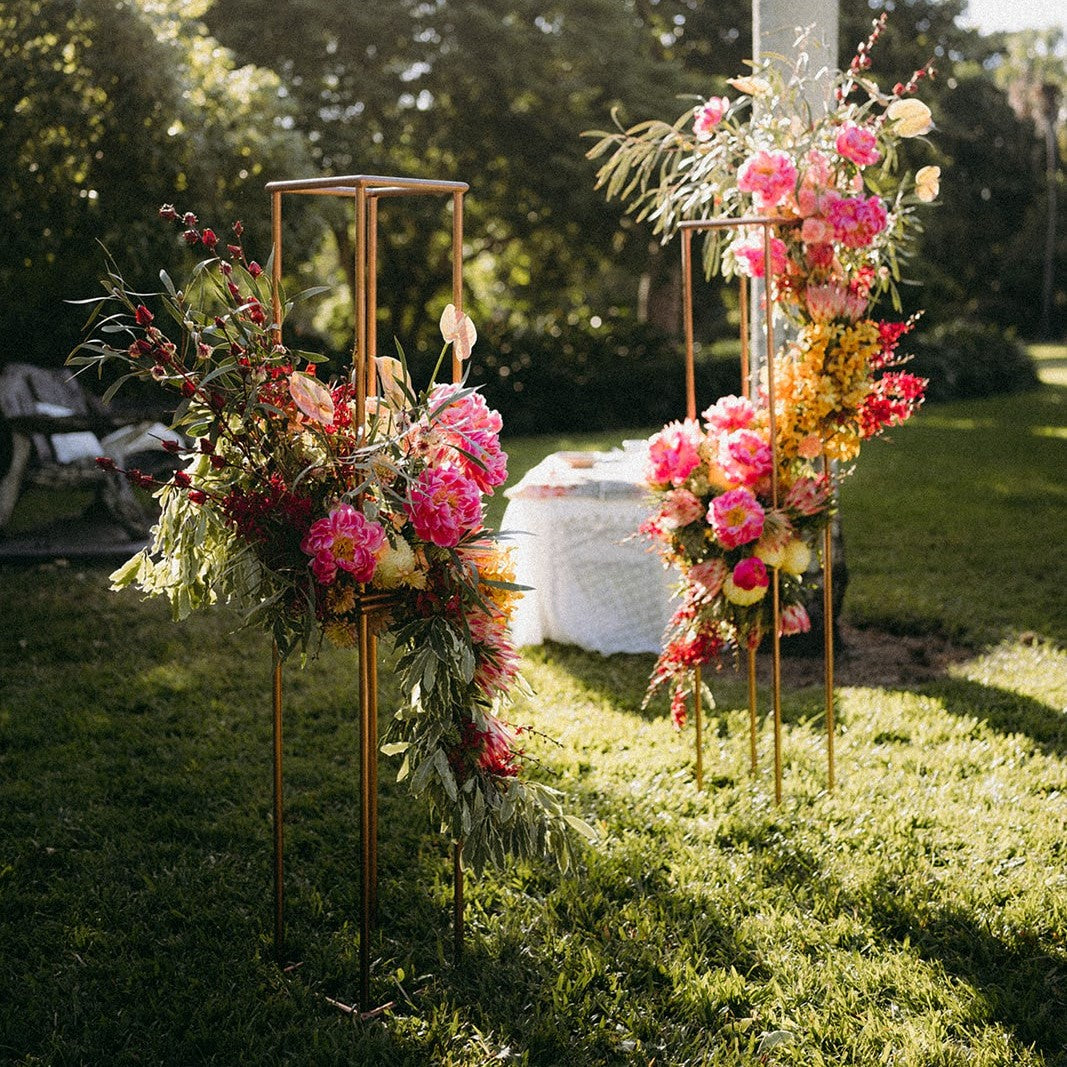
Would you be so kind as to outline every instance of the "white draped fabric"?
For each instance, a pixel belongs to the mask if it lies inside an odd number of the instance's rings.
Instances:
[[[606,453],[556,453],[546,458],[505,494],[509,499],[501,529],[517,547],[516,582],[533,588],[524,595],[513,621],[512,636],[518,646],[537,645],[549,639],[605,654],[659,652],[663,631],[671,613],[670,595],[671,577],[646,539],[636,532],[651,510],[642,481],[646,442],[627,442],[627,448]]]

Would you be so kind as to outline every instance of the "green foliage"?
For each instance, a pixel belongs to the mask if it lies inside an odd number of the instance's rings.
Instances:
[[[525,665],[536,696],[516,711],[560,743],[530,739],[543,783],[563,790],[601,834],[577,875],[560,880],[541,865],[519,864],[467,882],[467,956],[457,968],[448,953],[448,849],[388,773],[381,776],[380,927],[374,935],[373,1001],[394,1003],[380,1018],[362,1023],[337,1012],[324,997],[351,1001],[358,986],[358,736],[355,656],[329,649],[285,678],[287,958],[304,965],[284,975],[271,959],[270,649],[212,613],[173,628],[161,604],[108,593],[105,569],[80,566],[5,567],[0,575],[0,949],[5,965],[0,1011],[0,1058],[13,1063],[278,1063],[472,1067],[494,1061],[539,1067],[649,1064],[941,1067],[1064,1067],[1067,1044],[1067,884],[1064,873],[1067,779],[1065,559],[1055,551],[1063,504],[1065,386],[1045,387],[1022,396],[933,406],[871,451],[846,489],[850,621],[954,633],[984,647],[914,680],[864,684],[859,648],[842,657],[838,694],[837,791],[826,796],[821,689],[796,685],[784,663],[785,802],[772,804],[770,722],[761,721],[759,774],[748,777],[745,679],[728,668],[710,679],[718,706],[706,725],[708,792],[693,789],[693,733],[675,734],[662,708],[639,709],[652,656],[600,656],[557,645],[528,651]],[[573,437],[510,442],[515,476],[549,450],[612,441]],[[389,661],[382,661],[382,711],[388,717],[398,694]]]
[[[915,357],[907,369],[929,380],[926,394],[929,402],[1017,393],[1034,388],[1038,382],[1035,367],[1025,348],[1015,336],[989,323],[967,318],[957,318],[939,324],[928,330],[920,331],[913,346]]]
[[[484,336],[471,357],[470,381],[484,384],[486,399],[501,412],[507,432],[518,435],[582,428],[587,431],[614,429],[629,425],[661,425],[685,414],[684,357],[677,343],[653,327],[622,321],[599,328],[577,325],[560,325],[543,332],[530,330],[501,335]],[[697,396],[713,399],[740,390],[737,356],[707,356],[696,361]]]

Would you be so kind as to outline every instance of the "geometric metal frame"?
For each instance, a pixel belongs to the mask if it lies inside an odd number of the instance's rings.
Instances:
[[[272,198],[272,299],[276,343],[281,343],[282,219],[283,196],[290,194],[337,196],[352,200],[356,212],[354,331],[351,380],[356,392],[356,426],[364,426],[367,397],[377,395],[379,386],[376,362],[377,346],[378,203],[381,199],[448,194],[452,200],[452,304],[462,311],[462,263],[463,197],[469,187],[465,182],[359,174],[348,176],[272,181],[266,187]],[[359,609],[360,803],[361,902],[359,1012],[369,1013],[370,957],[371,931],[377,920],[378,747],[378,687],[376,618],[388,610],[394,599],[392,595],[372,592],[361,585],[357,601]],[[282,767],[282,663],[276,644],[273,651],[273,709],[275,954],[280,963],[284,949],[284,901]],[[454,940],[456,958],[462,953],[463,930],[462,844],[453,842]],[[463,368],[454,344],[452,351],[452,381],[460,382]]]
[[[685,339],[686,418],[696,420],[692,247],[692,235],[697,231],[759,227],[762,232],[764,279],[771,279],[771,234],[776,227],[792,224],[790,220],[769,216],[750,216],[738,218],[717,218],[680,222],[683,283],[683,311]],[[829,524],[824,532],[823,551],[824,688],[828,770],[828,791],[833,792],[835,781],[834,736],[834,662],[831,569],[832,536]],[[776,804],[782,801],[782,761],[780,591],[778,567],[772,570],[772,701],[774,732],[774,775]],[[764,320],[765,363],[767,378],[769,441],[772,456],[771,479],[772,507],[778,507],[778,457],[775,406],[773,315],[768,307]],[[749,346],[748,287],[743,277],[740,286],[741,334],[741,375],[743,396],[750,397],[751,372]],[[755,773],[757,765],[757,696],[755,649],[749,647],[747,664],[751,771]],[[702,733],[699,667],[695,672],[696,777],[698,789],[702,788]],[[823,468],[829,474],[829,460],[823,455]]]

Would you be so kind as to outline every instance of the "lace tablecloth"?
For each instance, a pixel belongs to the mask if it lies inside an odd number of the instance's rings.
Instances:
[[[532,469],[505,494],[509,500],[501,527],[517,548],[516,581],[533,589],[525,594],[513,619],[512,636],[518,646],[535,645],[549,639],[605,654],[620,652],[659,652],[662,634],[671,612],[670,597],[671,577],[647,540],[636,532],[649,513],[648,495],[641,482],[646,455],[641,443],[608,453],[554,453]],[[592,461],[592,466],[572,466]]]

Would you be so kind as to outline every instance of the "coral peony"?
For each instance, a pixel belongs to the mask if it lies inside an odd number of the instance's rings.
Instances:
[[[409,499],[403,507],[411,521],[419,538],[442,547],[454,547],[466,532],[480,527],[482,520],[481,494],[476,484],[458,469],[449,467],[435,468],[431,467],[424,470],[411,488]]]
[[[649,440],[648,467],[645,475],[649,483],[658,486],[670,484],[680,487],[701,462],[698,449],[703,439],[703,435],[696,421],[687,420],[683,423],[674,421]]]
[[[708,519],[718,541],[724,548],[731,549],[758,539],[762,532],[764,523],[764,510],[755,497],[748,489],[738,488],[723,494],[712,501]]]
[[[348,504],[340,504],[325,517],[313,523],[301,543],[301,550],[313,557],[309,566],[320,584],[329,586],[335,579],[339,568],[351,574],[359,582],[369,582],[373,576],[376,564],[376,554],[385,542],[385,532],[381,526],[367,519],[360,511]]]
[[[756,412],[753,403],[746,398],[732,395],[722,397],[701,414],[710,430],[719,433],[728,433],[736,430],[749,428],[755,420]]]
[[[729,108],[729,100],[725,97],[710,97],[702,107],[695,108],[693,131],[698,142],[704,142],[712,138],[715,127],[719,124]]]
[[[751,430],[744,429],[734,431],[721,438],[716,461],[733,484],[752,488],[762,479],[769,475],[772,467],[772,455],[770,447],[761,434]]]
[[[797,176],[795,164],[789,154],[780,150],[759,150],[739,165],[737,177],[737,188],[743,191],[752,193],[755,206],[761,209],[769,209],[778,205],[795,187]]]
[[[877,146],[877,137],[871,129],[847,121],[838,132],[835,141],[835,148],[839,155],[862,167],[876,163],[883,157]]]

